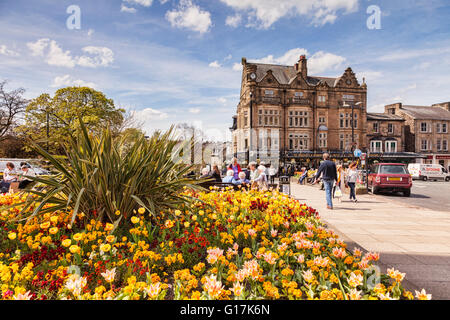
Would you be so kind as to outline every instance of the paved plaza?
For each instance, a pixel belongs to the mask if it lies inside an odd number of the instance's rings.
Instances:
[[[326,210],[325,194],[318,187],[309,185],[303,186],[291,183],[292,195],[299,200],[318,210],[323,221],[346,240],[350,246],[355,245],[369,251],[380,252],[380,266],[384,272],[387,268],[393,267],[406,274],[405,285],[409,290],[414,290],[424,288],[433,295],[433,299],[450,299],[450,211],[443,205],[441,211],[420,207],[417,201],[412,200],[410,205],[407,199],[403,198],[381,195],[359,195],[357,204],[349,201],[345,194],[342,203],[335,202],[334,210]]]

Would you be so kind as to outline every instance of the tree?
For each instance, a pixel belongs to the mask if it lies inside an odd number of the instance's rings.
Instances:
[[[6,136],[16,124],[17,116],[24,111],[27,103],[27,100],[22,97],[26,89],[21,88],[8,92],[5,88],[7,81],[2,81],[0,84],[0,142],[4,140]]]
[[[67,138],[74,135],[80,131],[80,122],[76,119],[80,118],[92,134],[99,135],[105,128],[109,127],[113,135],[117,135],[122,128],[125,110],[116,108],[112,99],[108,99],[103,93],[87,87],[68,87],[57,90],[53,98],[48,94],[43,94],[31,101],[28,105],[25,112],[25,124],[17,129],[19,132],[40,143],[49,151],[60,154],[63,150],[61,142],[67,141]]]

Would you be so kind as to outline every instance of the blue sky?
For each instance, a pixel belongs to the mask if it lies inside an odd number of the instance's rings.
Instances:
[[[8,79],[11,87],[25,87],[29,99],[45,92],[53,94],[58,88],[70,85],[88,85],[104,92],[120,106],[133,111],[148,133],[155,129],[166,129],[171,123],[187,122],[194,123],[209,135],[225,138],[238,102],[241,77],[240,61],[243,56],[249,60],[293,65],[302,52],[308,56],[310,73],[322,76],[340,76],[349,65],[361,80],[364,76],[368,85],[368,110],[381,113],[385,104],[396,102],[424,105],[450,100],[450,6],[446,0],[400,0],[396,1],[374,0],[88,0],[79,1],[51,0],[0,0],[0,79]],[[373,4],[381,9],[381,29],[370,30],[367,26],[367,8]],[[65,24],[70,15],[66,11],[70,5],[78,5],[81,13],[81,29],[69,30]]]

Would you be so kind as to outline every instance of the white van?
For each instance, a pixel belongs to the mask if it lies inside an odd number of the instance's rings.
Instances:
[[[414,163],[416,164],[409,164],[408,169],[413,179],[419,179],[424,181],[431,180],[436,180],[441,179],[446,181],[450,181],[450,174],[442,165],[436,164],[420,164]]]

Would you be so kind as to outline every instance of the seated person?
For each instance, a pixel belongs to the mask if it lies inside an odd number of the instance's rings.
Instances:
[[[223,183],[233,183],[235,181],[234,176],[234,170],[231,169],[227,171],[226,175],[222,180]]]
[[[207,168],[203,168],[201,172],[203,174],[200,177],[200,179],[206,179],[211,178],[211,176],[208,169]]]
[[[20,174],[20,178],[19,189],[25,189],[29,184],[33,182],[33,180],[26,177],[35,177],[36,175],[36,174],[33,169],[32,169],[27,165],[23,165],[22,168],[22,173]]]
[[[246,173],[244,172],[240,172],[239,175],[239,180],[234,180],[234,182],[233,183],[237,185],[248,184],[250,184],[250,180],[246,179]]]
[[[0,183],[0,193],[6,193],[10,190],[9,189],[11,183],[17,181],[16,177],[16,173],[14,164],[12,162],[8,162],[4,171],[3,175],[3,179]]]

